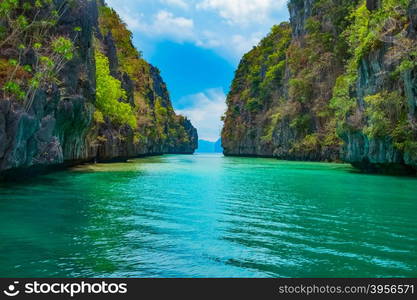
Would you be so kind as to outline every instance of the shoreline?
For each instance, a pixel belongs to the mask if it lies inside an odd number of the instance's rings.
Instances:
[[[369,162],[356,162],[334,161],[311,160],[285,159],[281,159],[276,157],[272,155],[240,154],[224,154],[225,157],[259,158],[274,159],[280,161],[303,162],[319,163],[340,164],[346,164],[351,166],[360,173],[374,175],[385,175],[389,176],[410,177],[417,177],[417,168],[411,166],[396,164],[373,164]]]
[[[27,167],[13,169],[7,170],[0,172],[0,183],[16,183],[23,182],[27,181],[36,177],[70,169],[78,166],[99,164],[126,163],[130,160],[150,157],[154,157],[168,155],[193,155],[193,153],[149,153],[151,154],[146,154],[129,157],[121,157],[117,158],[100,160],[96,158],[88,160],[72,161],[66,161],[61,164],[53,165],[44,165],[42,166],[38,165]]]
[[[99,160],[95,158],[94,159],[77,161],[67,161],[61,164],[45,166],[35,166],[13,169],[0,172],[0,183],[14,183],[25,182],[36,177],[66,170],[79,166],[101,164],[126,163],[130,160],[152,157],[171,155],[182,155],[186,156],[214,154],[221,155],[225,157],[238,158],[250,158],[269,159],[282,162],[290,162],[326,164],[343,165],[349,166],[357,173],[368,175],[375,175],[399,177],[404,177],[417,178],[417,171],[413,168],[404,168],[404,166],[395,165],[389,166],[382,166],[370,168],[361,168],[352,163],[341,161],[329,161],[307,160],[302,160],[280,159],[274,156],[262,155],[247,155],[235,154],[213,153],[201,153],[197,152],[193,153],[173,153],[153,153],[140,155],[129,157],[123,157]]]

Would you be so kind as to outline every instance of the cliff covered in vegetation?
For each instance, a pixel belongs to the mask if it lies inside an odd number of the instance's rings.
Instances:
[[[141,54],[132,45],[131,34],[115,12],[105,5],[104,1],[70,0],[2,0],[0,7],[0,172],[21,169],[69,164],[87,161],[110,161],[145,155],[169,153],[193,153],[197,146],[198,139],[196,130],[186,118],[176,115],[172,107],[167,89],[157,69],[141,58]]]
[[[417,57],[416,14],[417,5],[415,0],[359,0],[293,0],[288,3],[292,21],[275,26],[266,38],[243,58],[238,69],[227,100],[228,105],[223,132],[223,144],[226,155],[266,156],[295,160],[330,161],[342,160],[368,171],[414,171],[417,165],[416,90]]]

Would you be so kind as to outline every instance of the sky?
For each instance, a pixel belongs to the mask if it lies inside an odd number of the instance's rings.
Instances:
[[[135,46],[142,52],[145,59],[160,69],[162,76],[168,87],[173,105],[178,113],[187,116],[198,130],[200,138],[211,141],[216,141],[220,136],[222,126],[221,117],[226,111],[226,96],[229,90],[236,69],[242,56],[258,44],[261,39],[267,35],[273,25],[289,19],[287,7],[287,0],[106,0],[107,4],[115,9],[132,32]]]

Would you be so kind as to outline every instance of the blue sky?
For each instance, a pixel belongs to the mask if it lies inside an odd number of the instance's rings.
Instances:
[[[177,112],[189,117],[198,130],[200,138],[213,141],[219,138],[222,125],[220,119],[226,109],[225,99],[229,89],[234,73],[243,54],[247,52],[261,40],[269,31],[272,25],[288,20],[287,0],[107,0],[106,2],[117,11],[133,33],[135,46],[143,52],[144,58],[160,69],[162,75],[168,86],[173,104]]]

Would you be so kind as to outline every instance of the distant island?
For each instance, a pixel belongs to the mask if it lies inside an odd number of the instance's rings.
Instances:
[[[220,138],[218,141],[214,142],[203,140],[199,140],[198,143],[198,148],[196,152],[199,153],[223,153],[222,141]]]

